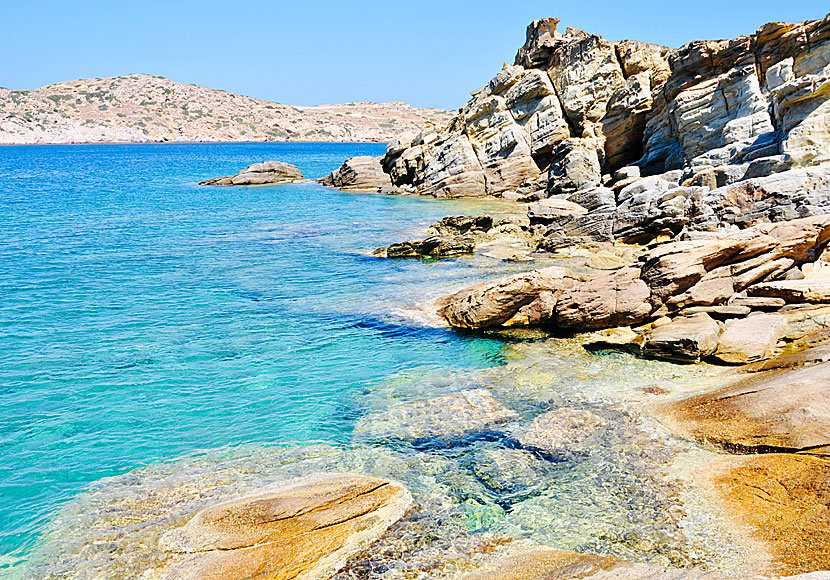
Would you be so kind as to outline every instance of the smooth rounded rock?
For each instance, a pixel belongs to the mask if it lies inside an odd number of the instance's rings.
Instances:
[[[169,551],[181,553],[185,557],[172,566],[166,576],[166,580],[242,580],[253,578],[265,580],[311,579],[326,578],[345,564],[348,556],[367,546],[403,515],[413,502],[409,493],[400,483],[359,475],[318,475],[272,492],[222,503],[203,509],[182,527],[167,534],[162,540],[162,547]]]

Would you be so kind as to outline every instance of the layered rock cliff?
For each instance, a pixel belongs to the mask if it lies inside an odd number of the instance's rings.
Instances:
[[[729,40],[692,42],[676,50],[637,41],[613,42],[570,27],[561,35],[556,18],[533,21],[513,65],[508,65],[470,99],[447,124],[428,124],[412,142],[392,141],[381,164],[399,190],[442,197],[499,196],[533,202],[549,197],[567,198],[587,209],[572,216],[541,217],[533,224],[550,234],[636,241],[663,234],[674,235],[686,228],[710,230],[725,223],[743,227],[757,221],[788,219],[826,212],[830,204],[830,29],[830,18],[796,24],[769,23],[752,35]],[[545,214],[544,206],[531,211],[531,218]]]
[[[386,142],[394,138],[415,136],[424,122],[444,122],[451,116],[449,112],[433,109],[418,109],[404,103],[354,103],[308,107],[295,107],[147,75],[135,74],[122,77],[76,80],[47,86],[31,91],[14,91],[0,88],[0,144],[35,143],[203,141],[369,141]]]

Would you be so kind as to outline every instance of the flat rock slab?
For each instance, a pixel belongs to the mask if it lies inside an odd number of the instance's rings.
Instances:
[[[780,298],[790,303],[821,303],[830,302],[830,280],[824,279],[804,279],[800,280],[783,280],[758,284],[751,286],[747,289],[748,296]]]
[[[578,409],[559,409],[544,413],[534,418],[531,422],[514,428],[511,432],[512,437],[521,445],[528,449],[557,457],[567,455],[588,453],[592,444],[597,440],[602,424],[602,419],[590,411]]]
[[[417,444],[446,444],[468,437],[478,436],[497,430],[505,424],[513,421],[518,417],[517,413],[505,407],[485,389],[473,389],[431,399],[399,405],[385,412],[367,417],[359,423],[355,430],[355,435],[372,439],[395,439],[407,441]]]
[[[778,310],[786,305],[786,301],[780,298],[768,297],[751,297],[737,296],[729,301],[729,306],[747,307],[754,310]]]
[[[218,504],[200,511],[181,528],[162,537],[162,545],[169,551],[187,555],[172,566],[166,576],[167,580],[240,580],[252,578],[274,580],[325,578],[343,566],[348,556],[366,547],[375,540],[393,523],[402,517],[413,501],[409,493],[400,483],[359,475],[321,475],[277,491]]]
[[[263,185],[299,182],[304,180],[301,170],[295,166],[287,163],[276,161],[267,161],[260,163],[253,164],[233,176],[220,177],[200,182],[200,185],[234,186],[245,185]]]
[[[730,385],[711,393],[697,396],[675,403],[667,409],[670,418],[678,428],[696,438],[740,451],[802,451],[808,453],[825,454],[820,448],[830,445],[830,362],[822,362],[801,368],[753,373],[739,378]],[[786,361],[785,368],[793,362]],[[774,365],[774,360],[766,364]]]
[[[785,316],[769,314],[758,314],[747,318],[729,321],[720,337],[715,357],[724,362],[736,364],[744,364],[770,358],[774,355],[778,341],[787,331],[787,320]]]
[[[737,465],[714,478],[714,488],[733,513],[747,526],[753,536],[771,547],[774,559],[775,572],[782,574],[804,573],[830,569],[830,461],[816,457],[792,454],[766,454],[745,458],[735,459]],[[808,576],[816,578],[830,576],[827,572]]]

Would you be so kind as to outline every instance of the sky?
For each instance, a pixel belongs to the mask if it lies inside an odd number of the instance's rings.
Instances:
[[[467,100],[470,91],[485,84],[507,60],[512,63],[517,49],[524,43],[526,25],[534,19],[551,16],[561,18],[560,31],[571,26],[615,40],[633,39],[676,47],[695,39],[718,39],[753,33],[764,22],[822,19],[830,9],[828,0],[706,0],[664,1],[580,0],[453,2],[449,0],[369,1],[263,1],[159,0],[90,2],[84,1],[0,0],[3,25],[0,40],[0,86],[12,89],[31,89],[65,80],[144,73],[293,105],[308,105],[361,101],[405,101],[417,106],[456,109]]]

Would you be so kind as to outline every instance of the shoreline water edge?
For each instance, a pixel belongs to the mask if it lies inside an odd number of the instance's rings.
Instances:
[[[324,251],[350,268],[351,289],[340,295],[335,264],[299,281],[319,285],[320,304],[285,290],[274,300],[315,321],[364,316],[343,326],[380,334],[413,357],[360,379],[320,416],[345,418],[336,437],[246,442],[195,450],[100,479],[53,511],[22,561],[8,566],[16,578],[271,579],[631,579],[830,578],[830,16],[810,23],[770,23],[749,36],[720,41],[697,41],[675,50],[634,41],[613,42],[573,28],[561,34],[556,18],[533,21],[513,65],[507,65],[445,124],[428,124],[411,142],[391,141],[382,155],[358,151],[330,174],[332,155],[308,168],[301,154],[252,158],[237,150],[218,167],[227,177],[204,175],[188,184],[187,195],[228,196],[237,208],[246,195],[257,196],[275,216],[282,202],[301,214],[303,203],[336,203],[349,221],[327,212],[324,224],[303,223],[293,234],[321,239],[293,267],[303,270]],[[375,343],[355,341],[350,366],[374,368]],[[347,355],[311,344],[306,368]],[[287,243],[297,215],[271,225],[275,243]],[[399,222],[386,228],[364,221],[367,205]],[[274,270],[261,283],[294,283],[294,274]],[[428,364],[415,363],[434,347],[443,354]]]

